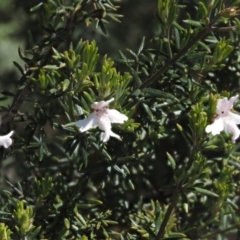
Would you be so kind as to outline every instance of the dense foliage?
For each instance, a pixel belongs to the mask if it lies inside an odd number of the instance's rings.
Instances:
[[[215,137],[206,133],[205,128],[216,119],[216,107],[218,99],[235,95],[239,92],[240,82],[239,46],[240,28],[240,2],[236,0],[204,0],[200,1],[154,0],[152,12],[147,15],[151,36],[137,36],[142,39],[138,47],[134,49],[120,50],[117,37],[108,33],[108,26],[117,29],[124,17],[121,13],[121,4],[125,4],[125,8],[132,11],[139,9],[138,3],[114,0],[47,0],[28,4],[15,0],[16,6],[25,9],[27,18],[24,33],[28,38],[26,50],[20,46],[18,51],[21,61],[12,60],[19,73],[19,79],[10,79],[17,87],[13,89],[7,85],[1,92],[1,136],[14,129],[13,143],[9,149],[1,148],[0,239],[98,239],[153,239],[229,239],[230,235],[240,238],[239,193],[240,174],[239,140],[233,143],[230,134],[223,132]],[[114,138],[105,143],[101,141],[101,130],[97,127],[81,133],[75,124],[77,120],[86,118],[91,112],[91,103],[114,98],[109,107],[128,116],[128,120],[122,124],[112,124],[113,131],[121,136],[121,141]],[[119,57],[111,58],[98,47],[103,45],[111,46],[113,57],[119,50]],[[137,24],[129,21],[128,30],[134,33]],[[233,108],[240,112],[239,100]]]

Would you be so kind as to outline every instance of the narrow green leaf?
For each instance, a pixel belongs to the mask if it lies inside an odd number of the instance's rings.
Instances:
[[[2,95],[14,97],[16,95],[8,91],[3,91],[1,92],[0,92]]]
[[[152,113],[152,112],[148,106],[149,105],[147,105],[143,103],[142,105],[145,111],[149,117],[152,122],[155,118],[153,114]]]
[[[30,9],[30,12],[34,12],[37,11],[42,8],[43,4],[43,2],[39,3],[39,4],[35,6]]]
[[[100,18],[99,23],[100,28],[105,35],[107,35],[107,31],[101,19]]]
[[[142,84],[142,83],[141,79],[139,77],[137,72],[131,67],[128,68],[130,69],[132,76],[133,74],[133,78],[137,88],[138,87]]]
[[[183,233],[175,232],[171,232],[173,233],[168,233],[168,237],[161,238],[164,239],[168,239],[177,238],[181,238],[181,240],[184,236],[185,237],[187,236]]]
[[[198,44],[202,47],[209,53],[211,53],[211,51],[209,47],[204,43],[202,41],[198,41]]]
[[[93,204],[100,205],[104,203],[98,199],[92,198],[81,198],[88,203]]]
[[[81,149],[82,153],[83,160],[84,164],[84,166],[87,166],[88,162],[88,155],[86,150],[84,150],[86,149],[82,147]]]
[[[196,187],[193,188],[197,191],[196,192],[202,193],[206,195],[208,195],[214,197],[220,197],[218,195],[213,192],[202,188]]]
[[[155,206],[155,217],[156,215],[155,220],[155,233],[158,233],[159,230],[162,222],[161,219],[161,209],[160,205],[158,201],[156,201]]]
[[[18,53],[20,58],[27,63],[32,59],[27,58],[20,47],[18,49]]]
[[[23,76],[24,74],[24,70],[23,69],[17,62],[13,61],[13,63],[18,69],[21,73]]]
[[[188,20],[184,20],[182,21],[192,26],[199,27],[203,26],[202,25],[199,21],[192,20],[190,19],[186,19]]]
[[[102,151],[103,157],[104,155],[107,159],[107,160],[111,161],[113,159],[111,157],[106,150],[103,149]]]
[[[63,81],[62,87],[62,91],[66,91],[68,89],[70,82],[70,80],[66,79]]]
[[[144,47],[145,43],[145,38],[144,36],[141,42],[140,47],[139,47],[137,55],[139,55],[142,51]]]
[[[131,179],[128,180],[129,185],[132,190],[136,190],[135,189],[133,182],[132,183]]]
[[[167,152],[168,153],[166,153],[169,160],[172,168],[175,169],[176,167],[176,163],[173,157]]]
[[[175,100],[173,101],[179,102],[179,101],[175,96],[170,93],[165,92],[155,89],[149,88],[147,88],[142,91],[148,94],[152,97],[160,97]]]
[[[179,31],[177,27],[174,27],[174,35],[175,45],[177,49],[180,49],[180,36]]]
[[[38,235],[42,227],[40,226],[38,227],[31,232],[30,235],[29,240],[37,239],[37,235]]]
[[[54,65],[46,65],[42,68],[50,70],[57,70],[60,68],[58,66]]]
[[[228,160],[228,163],[232,165],[233,166],[234,166],[240,170],[240,163],[237,162],[232,160]]]

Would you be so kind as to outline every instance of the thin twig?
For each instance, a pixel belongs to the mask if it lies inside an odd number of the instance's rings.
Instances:
[[[210,234],[205,235],[199,238],[202,239],[214,239],[212,238],[218,234],[222,234],[230,231],[234,229],[239,229],[240,226],[237,224],[234,225],[228,228],[221,230],[216,231]]]
[[[175,207],[177,203],[179,195],[180,195],[180,190],[177,188],[176,188],[171,200],[171,202],[168,208],[166,213],[165,213],[163,221],[162,221],[160,229],[156,237],[156,240],[160,240],[164,234],[165,230],[166,227],[173,210]]]
[[[6,180],[6,182],[9,186],[10,185],[11,188],[17,192],[20,196],[24,196],[23,192],[16,188],[13,184]]]
[[[23,102],[27,97],[31,91],[32,87],[32,82],[28,82],[26,86],[22,90],[18,92],[13,101],[12,105],[9,110],[2,118],[2,124],[4,124],[11,120],[18,112],[18,111],[21,106]]]

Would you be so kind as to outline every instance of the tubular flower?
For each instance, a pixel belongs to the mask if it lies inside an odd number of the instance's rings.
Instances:
[[[238,99],[238,95],[232,97],[228,100],[226,97],[218,100],[216,110],[217,116],[212,124],[208,125],[205,129],[207,133],[212,133],[212,135],[215,135],[220,134],[221,131],[224,131],[233,135],[232,137],[232,141],[235,142],[236,140],[240,135],[240,131],[237,126],[237,124],[240,124],[240,116],[231,112],[231,110],[233,107],[234,102]]]
[[[119,123],[121,124],[125,122],[123,121],[129,120],[127,116],[114,109],[108,109],[108,107],[109,103],[113,101],[115,99],[113,98],[107,101],[94,102],[91,106],[93,110],[93,112],[86,118],[82,120],[76,121],[76,125],[82,133],[88,130],[97,126],[104,132],[101,137],[101,141],[105,142],[109,140],[110,136],[114,137],[118,139],[121,139],[119,135],[115,134],[111,129],[111,123]]]
[[[12,131],[6,135],[2,136],[0,136],[0,146],[4,146],[2,147],[7,148],[12,144],[12,139],[10,138],[14,132],[15,131]]]

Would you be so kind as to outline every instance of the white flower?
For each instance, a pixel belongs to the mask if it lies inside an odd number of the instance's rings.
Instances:
[[[240,131],[237,126],[237,124],[240,124],[240,116],[236,114],[235,114],[230,111],[233,107],[234,102],[238,99],[238,95],[232,97],[228,100],[226,97],[222,99],[219,99],[217,103],[216,112],[218,115],[212,124],[207,126],[205,130],[206,130],[207,133],[212,133],[212,135],[215,135],[220,134],[221,131],[225,131],[225,132],[233,134],[232,139],[233,142],[237,141],[236,140],[240,135]]]
[[[105,142],[109,140],[110,136],[114,137],[118,139],[121,139],[119,135],[115,134],[111,129],[111,123],[124,123],[124,121],[129,120],[127,116],[114,109],[108,109],[108,107],[109,103],[113,101],[115,99],[113,98],[107,101],[94,102],[91,106],[93,110],[93,112],[86,118],[82,120],[80,120],[76,122],[76,126],[81,130],[79,131],[84,132],[88,130],[97,126],[102,130],[104,131],[104,132],[101,137],[101,141]]]
[[[6,135],[2,136],[0,136],[0,146],[4,146],[2,147],[7,148],[12,144],[12,139],[10,138],[14,132],[15,131],[12,131]]]

